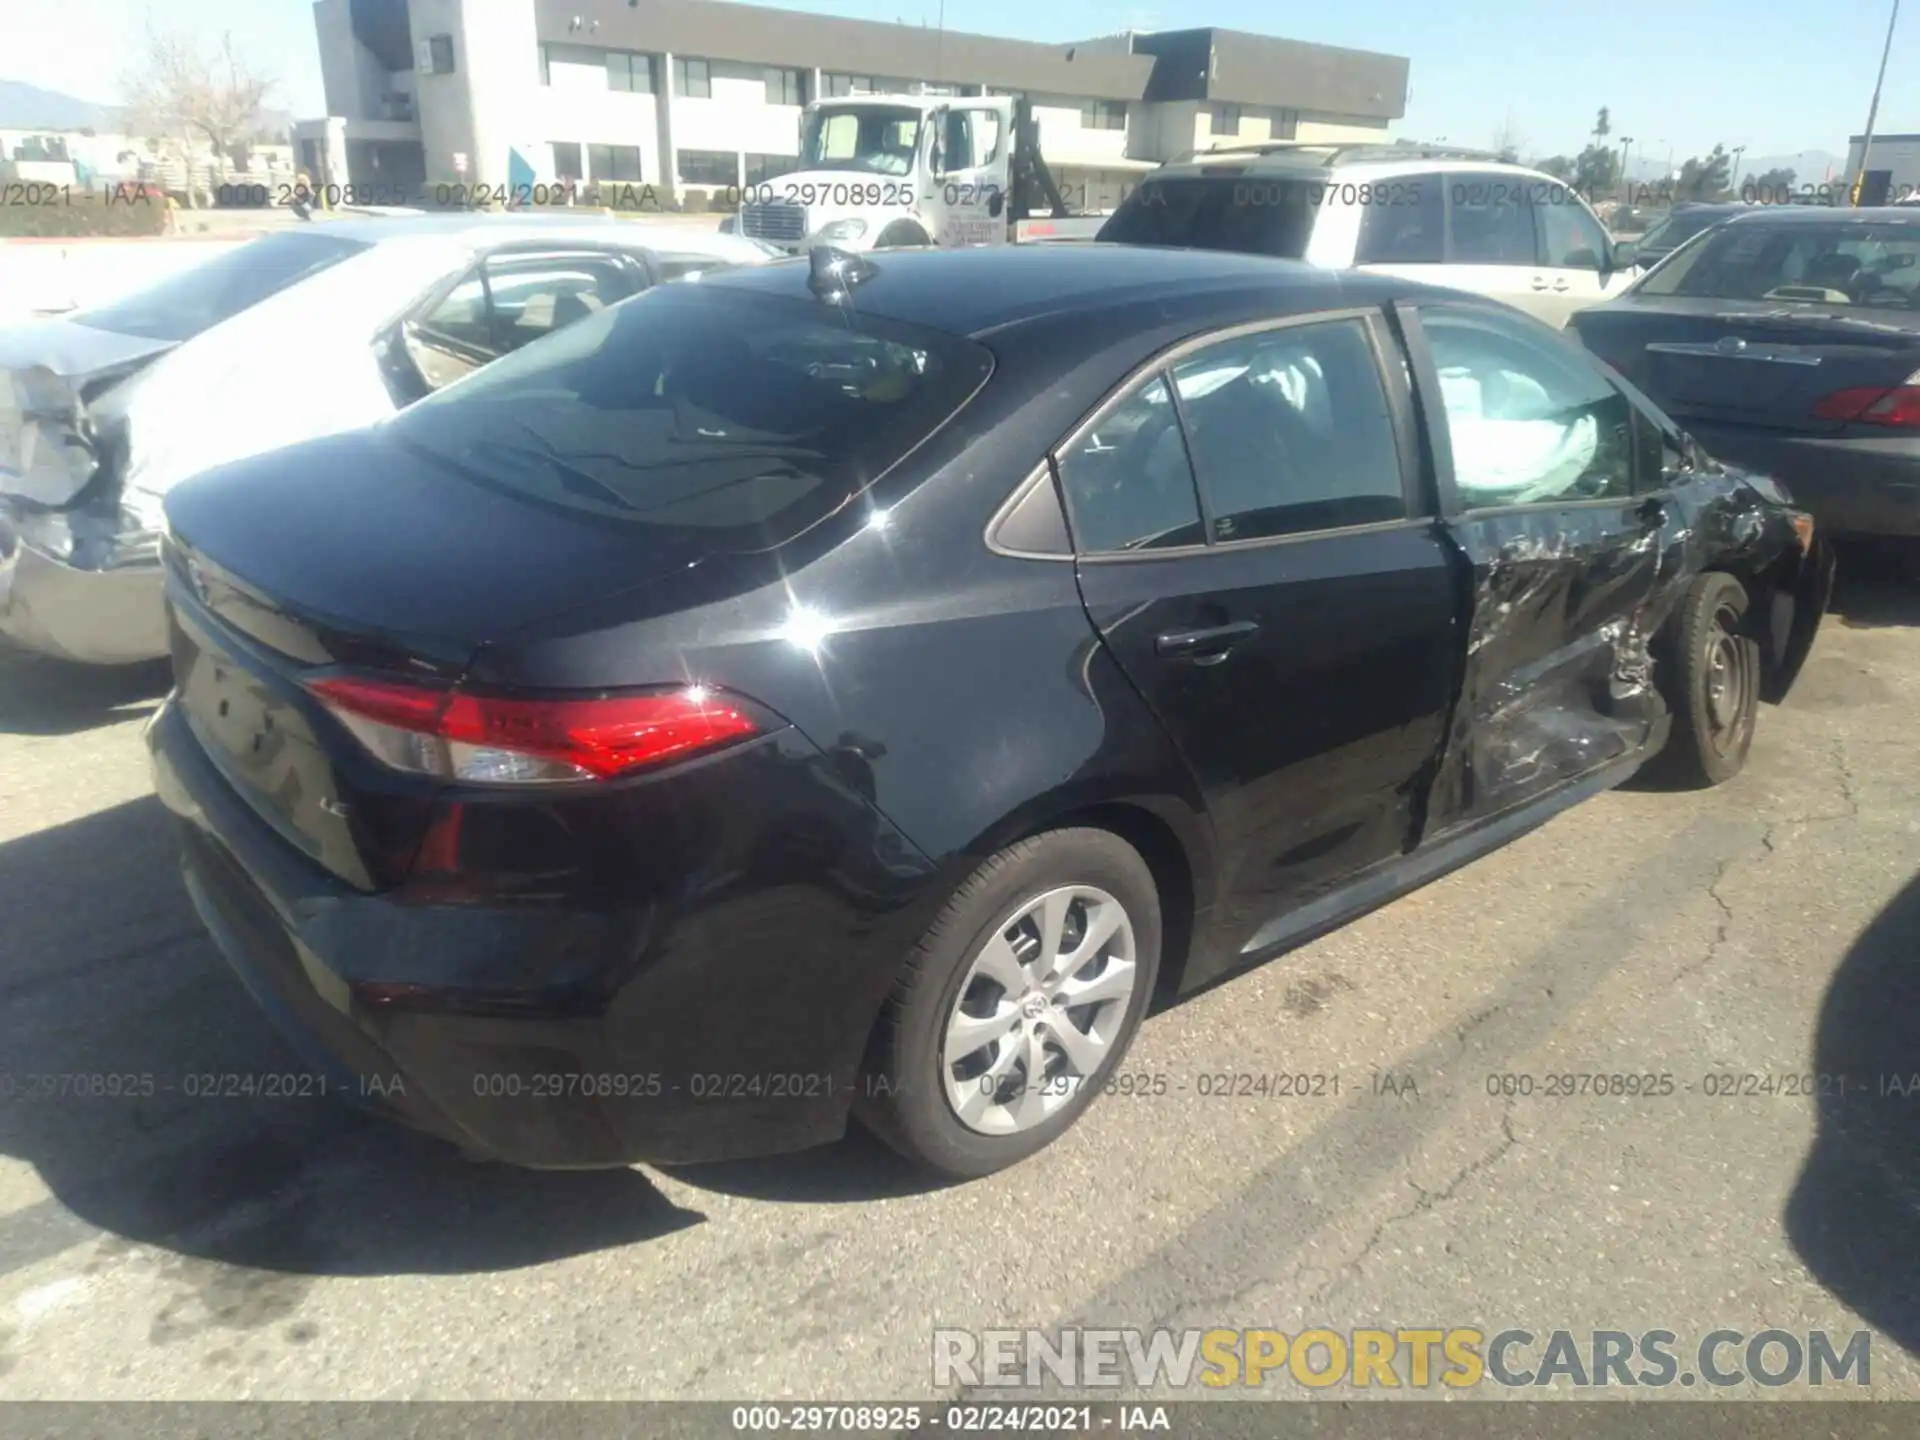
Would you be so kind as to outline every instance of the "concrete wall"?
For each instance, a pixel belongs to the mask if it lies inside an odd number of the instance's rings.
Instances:
[[[387,118],[385,97],[390,91],[408,87],[393,84],[394,77],[357,38],[352,30],[349,0],[317,0],[314,6],[316,35],[328,115],[360,119]]]
[[[539,162],[549,164],[552,141],[576,142],[582,146],[582,164],[586,179],[603,178],[592,175],[586,147],[593,144],[636,145],[640,148],[643,182],[658,185],[664,174],[660,155],[659,96],[608,89],[606,61],[600,51],[554,46],[549,85],[536,84],[525,98],[525,117],[518,127],[545,142]]]
[[[1867,166],[1873,170],[1890,170],[1892,188],[1889,199],[1897,200],[1914,193],[1920,185],[1920,141],[1911,138],[1889,139],[1875,138],[1867,155]],[[1862,144],[1855,139],[1850,145],[1843,175],[1831,183],[1840,187],[1850,187],[1861,168]],[[1795,185],[1812,184],[1818,189],[1819,181],[1811,177],[1796,177]]]
[[[673,143],[677,149],[785,155],[797,155],[800,106],[767,104],[766,67],[710,61],[711,98],[673,96]]]

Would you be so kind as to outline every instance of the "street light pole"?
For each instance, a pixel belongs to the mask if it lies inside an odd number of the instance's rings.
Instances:
[[[1899,9],[1899,0],[1893,0],[1886,38],[1863,137],[1860,163],[1857,177],[1852,188],[1851,201],[1854,206],[1859,205],[1864,188],[1875,123]]]
[[[1746,147],[1744,144],[1735,146],[1732,151],[1733,162],[1729,188],[1734,195],[1738,196],[1738,176],[1742,156]]]
[[[1628,195],[1628,183],[1627,174],[1628,156],[1634,137],[1628,136],[1622,136],[1621,193],[1622,199],[1626,199]]]

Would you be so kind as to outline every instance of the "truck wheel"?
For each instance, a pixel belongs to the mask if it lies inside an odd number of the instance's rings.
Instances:
[[[1700,789],[1728,781],[1744,767],[1754,733],[1762,679],[1762,653],[1746,622],[1748,595],[1740,580],[1725,572],[1707,572],[1696,578],[1669,621],[1669,629],[1656,653],[1658,665],[1667,673],[1663,688],[1673,713],[1672,731],[1652,773],[1679,785]]]
[[[875,242],[873,249],[909,247],[930,245],[931,241],[922,227],[910,220],[897,220],[886,227]]]
[[[991,856],[961,885],[910,956],[877,1024],[854,1109],[862,1122],[903,1156],[951,1179],[970,1179],[994,1172],[1042,1149],[1075,1123],[1119,1064],[1155,991],[1161,944],[1162,913],[1152,873],[1134,848],[1105,829],[1075,828],[1045,832]]]

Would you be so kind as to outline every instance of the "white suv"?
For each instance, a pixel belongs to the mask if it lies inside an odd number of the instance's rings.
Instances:
[[[1354,145],[1278,142],[1202,152],[1168,163],[1150,174],[1101,228],[1099,240],[1267,253],[1327,267],[1373,270],[1490,296],[1559,327],[1575,311],[1620,293],[1634,276],[1632,246],[1614,241],[1582,196],[1550,175],[1475,152],[1414,145]]]

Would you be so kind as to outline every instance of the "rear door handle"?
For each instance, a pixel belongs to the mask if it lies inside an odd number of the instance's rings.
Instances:
[[[1536,291],[1546,291],[1549,287],[1549,283],[1544,276],[1537,275],[1532,278],[1531,287]]]
[[[1225,658],[1234,645],[1257,632],[1260,627],[1256,621],[1241,621],[1220,626],[1164,633],[1155,638],[1155,650],[1159,656],[1174,658],[1192,658],[1201,663],[1213,663]]]
[[[1555,281],[1552,286],[1553,291],[1564,293],[1570,288],[1568,283],[1563,277]]]

